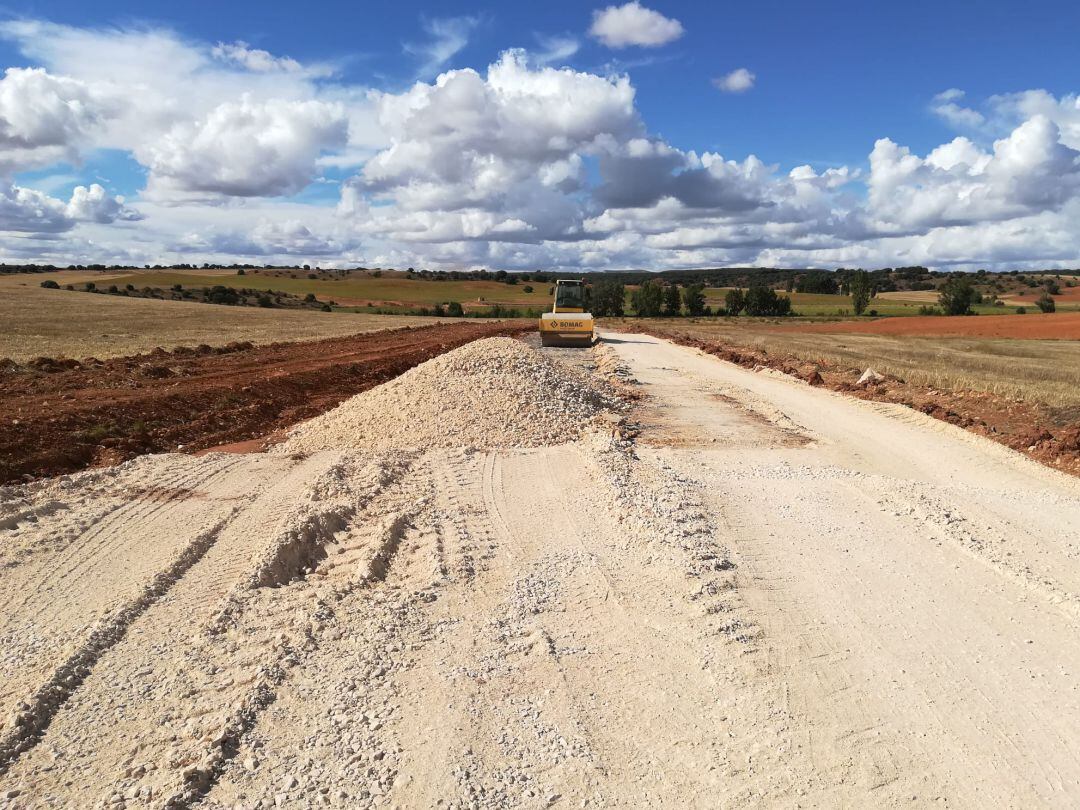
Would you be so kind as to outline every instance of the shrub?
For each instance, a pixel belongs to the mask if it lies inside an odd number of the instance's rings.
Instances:
[[[971,278],[963,274],[951,276],[940,288],[939,301],[946,315],[967,315],[971,313],[971,307],[976,297],[976,292]]]
[[[523,288],[523,292],[527,294],[531,294],[534,290],[532,286],[526,284]]]
[[[313,303],[317,301],[315,294],[311,293],[307,293],[303,299],[305,303]]]
[[[91,291],[91,292],[96,290],[96,285],[92,282],[86,282],[85,287],[86,291]]]
[[[919,307],[918,312],[919,315],[928,316],[937,316],[942,314],[942,311],[936,307],[923,305]]]
[[[274,306],[273,300],[267,294],[262,294],[257,297],[257,306],[264,308],[270,308]]]
[[[1056,305],[1054,300],[1048,292],[1044,292],[1035,302],[1037,307],[1044,313],[1051,313],[1056,311]]]
[[[117,285],[110,285],[107,291],[111,294],[115,294],[119,292],[119,289]]]
[[[878,316],[878,311],[875,309],[871,309],[868,313],[869,317],[874,317]]]
[[[60,285],[54,280],[49,279],[41,282],[40,287],[48,289],[59,289]]]
[[[181,284],[174,284],[171,289],[176,292],[180,292],[184,289],[183,288]]]
[[[446,310],[448,316],[455,317],[464,317],[464,311],[460,303],[455,301],[452,301],[447,304]]]
[[[1019,306],[1015,308],[1015,313],[1019,315],[1023,315],[1027,313],[1027,308],[1023,306]]]
[[[135,290],[135,286],[134,285],[129,283],[125,285],[125,289],[130,292]]]
[[[246,274],[245,270],[241,267],[237,272],[238,277],[239,276],[245,276]]]
[[[307,278],[312,280],[317,279],[317,275],[313,273],[307,273]]]
[[[327,304],[324,304],[321,308],[322,313],[323,312],[332,312],[332,308]]]
[[[72,291],[74,290],[74,286],[70,284],[66,285],[65,286],[65,290]]]
[[[220,285],[216,285],[204,291],[204,299],[210,303],[228,305],[235,305],[239,303],[239,296],[236,290],[232,288]]]

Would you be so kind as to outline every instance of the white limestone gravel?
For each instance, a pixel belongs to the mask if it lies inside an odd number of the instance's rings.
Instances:
[[[602,411],[618,407],[618,400],[579,370],[552,359],[514,338],[497,337],[479,340],[428,361],[389,382],[351,398],[334,409],[295,428],[277,452],[291,453],[330,449],[357,448],[385,450],[445,447],[532,447],[562,444],[578,438],[583,428]]]

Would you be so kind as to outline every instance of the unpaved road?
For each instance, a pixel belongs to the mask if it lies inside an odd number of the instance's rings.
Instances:
[[[324,451],[305,456],[148,456],[121,467],[0,491],[0,806],[398,807],[1075,806],[1080,800],[1080,565],[1080,485],[995,445],[909,410],[850,399],[768,372],[754,373],[652,337],[619,334],[607,343],[641,384],[640,434],[631,442],[597,431],[575,444],[527,450]]]

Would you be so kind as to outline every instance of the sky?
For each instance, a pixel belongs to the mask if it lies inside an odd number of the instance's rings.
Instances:
[[[1080,4],[994,1],[880,4],[850,2],[733,4],[676,2],[497,4],[316,2],[297,4],[53,0],[0,6],[0,259],[9,262],[105,264],[236,263],[463,269],[653,270],[722,266],[867,267],[922,265],[948,270],[1080,267]]]

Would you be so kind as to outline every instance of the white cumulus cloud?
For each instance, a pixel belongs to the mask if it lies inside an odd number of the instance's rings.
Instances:
[[[713,85],[725,93],[742,93],[751,89],[754,85],[756,78],[755,74],[745,68],[738,68],[723,76],[713,79]]]
[[[592,25],[589,31],[590,35],[608,47],[618,49],[634,46],[647,47],[659,47],[680,38],[684,32],[683,26],[678,20],[666,17],[661,13],[643,6],[635,0],[620,6],[610,6],[594,12]]]
[[[120,221],[137,221],[143,219],[143,214],[124,205],[124,197],[111,197],[100,184],[92,184],[88,186],[75,186],[72,196],[65,209],[67,216],[74,220],[104,224]]]
[[[52,75],[43,69],[8,68],[0,82],[0,172],[49,165],[60,160],[75,161],[81,148],[87,144],[104,120],[116,114],[117,104],[85,83],[71,78]]]
[[[222,103],[203,120],[178,124],[158,140],[135,152],[151,171],[147,192],[152,196],[166,197],[176,194],[204,194],[246,197],[291,194],[307,186],[314,177],[316,160],[323,151],[342,146],[347,142],[348,126],[346,113],[340,104],[317,101],[273,101],[257,102],[245,97],[239,101]]]

